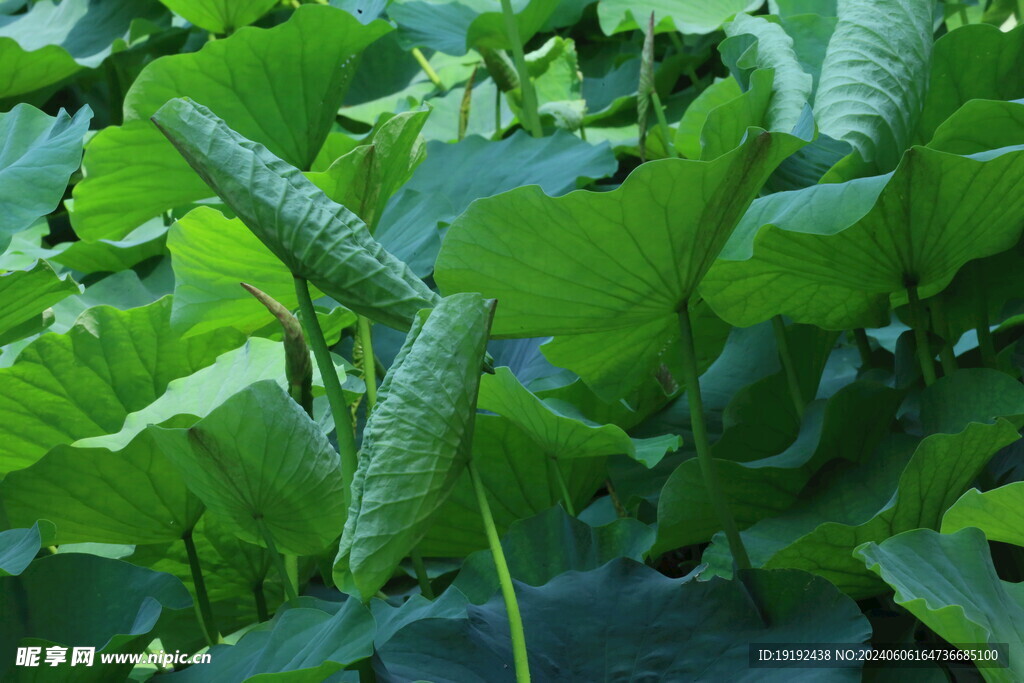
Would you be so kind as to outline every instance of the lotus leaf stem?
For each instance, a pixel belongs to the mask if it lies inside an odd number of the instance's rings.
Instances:
[[[789,345],[785,324],[781,316],[777,315],[772,318],[773,329],[779,357],[785,373],[787,387],[798,417],[802,419],[806,405],[799,382],[794,360]]]
[[[538,138],[543,136],[543,132],[538,111],[538,102],[536,92],[527,67],[523,46],[519,32],[518,22],[512,8],[510,0],[501,0],[502,13],[504,18],[507,36],[511,44],[513,59],[520,82],[520,88],[522,99],[523,119],[523,125],[531,135]]]
[[[190,530],[182,539],[186,550],[191,575],[196,595],[196,605],[200,624],[207,643],[212,646],[216,643],[219,634],[209,599],[205,581],[192,533]]]
[[[932,385],[936,380],[936,374],[929,344],[925,311],[918,294],[917,285],[909,285],[907,289],[910,311],[914,333],[916,350],[926,387]]]

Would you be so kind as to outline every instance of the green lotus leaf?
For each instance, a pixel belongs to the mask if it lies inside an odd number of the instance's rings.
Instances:
[[[938,528],[943,514],[970,484],[993,455],[1001,448],[1019,439],[1016,429],[1001,417],[995,424],[970,423],[958,434],[934,434],[921,441],[904,467],[898,454],[882,450],[858,469],[836,470],[830,482],[819,484],[808,500],[773,519],[766,519],[741,532],[752,562],[766,568],[800,568],[826,578],[845,592],[858,599],[878,594],[883,587],[851,554],[855,547],[870,541],[877,543],[902,532],[917,528]],[[714,551],[704,556],[717,568],[726,568],[728,561],[723,555],[728,552],[717,539]],[[882,506],[870,512],[871,503]]]
[[[265,307],[240,286],[241,282],[252,283],[283,305],[294,311],[298,304],[293,277],[284,264],[238,219],[230,219],[210,207],[197,207],[177,221],[169,230],[167,246],[172,255],[172,267],[175,275],[172,324],[185,338],[230,326],[243,333],[251,333],[263,330],[270,320]],[[343,317],[330,326],[346,326],[355,323],[354,314],[339,306],[334,311]],[[316,298],[322,295],[317,289],[311,287],[311,295]],[[320,321],[328,334],[327,321]]]
[[[190,533],[204,510],[202,503],[188,490],[182,477],[173,465],[166,460],[149,435],[143,432],[117,453],[101,448],[78,448],[65,445],[57,446],[30,467],[12,472],[0,484],[4,508],[14,524],[27,524],[29,520],[44,518],[57,524],[56,544],[91,542],[134,545],[177,541]]]
[[[494,375],[488,375],[481,379],[478,403],[479,408],[504,416],[531,437],[542,454],[555,460],[625,454],[641,462],[648,467],[653,467],[669,452],[682,446],[679,437],[670,434],[646,439],[632,439],[620,428],[612,424],[598,425],[591,423],[578,414],[567,413],[567,408],[575,411],[571,405],[543,401],[523,386],[507,367],[498,367]]]
[[[945,433],[954,434],[962,430],[969,422],[991,423],[1001,416],[1014,423],[1020,423],[1024,413],[1024,385],[1004,373],[986,368],[965,368],[938,380],[921,395],[919,401],[919,416],[923,434]]]
[[[500,541],[508,561],[512,578],[529,586],[540,586],[566,572],[573,571],[582,572],[594,570],[619,557],[642,561],[654,540],[654,530],[634,519],[624,518],[603,526],[594,527],[569,515],[560,507],[555,506],[535,516],[512,523]],[[499,583],[491,553],[481,550],[467,557],[452,585],[477,604],[484,603],[499,591]]]
[[[7,249],[12,235],[29,227],[40,217],[54,210],[62,198],[70,176],[78,167],[81,160],[82,140],[92,116],[89,106],[82,107],[72,118],[62,109],[56,117],[51,117],[27,104],[19,104],[7,113],[0,114],[0,220],[0,253]]]
[[[314,5],[298,8],[287,22],[270,29],[244,28],[226,39],[209,42],[198,52],[168,56],[150,63],[133,83],[124,101],[124,125],[107,128],[90,141],[84,159],[86,178],[75,187],[72,220],[77,233],[84,239],[120,238],[145,221],[165,211],[209,197],[210,191],[147,119],[171,98],[187,96],[212,108],[234,130],[262,144],[292,165],[308,170],[327,136],[355,67],[355,57],[364,48],[390,29],[380,21],[364,26],[344,10]]]
[[[711,112],[721,106],[736,99],[743,92],[735,78],[730,77],[723,79],[717,79],[700,93],[686,109],[676,129],[674,144],[676,151],[685,158],[700,159],[702,155],[701,134]]]
[[[161,616],[191,607],[192,600],[182,583],[172,576],[135,566],[126,562],[80,553],[67,553],[44,557],[32,563],[20,576],[0,581],[0,616],[5,626],[0,635],[0,649],[11,653],[19,643],[45,647],[58,645],[68,648],[66,662],[52,668],[46,665],[56,680],[74,680],[82,665],[70,666],[72,647],[95,647],[95,666],[100,666],[100,654],[141,653],[153,637],[152,632]],[[103,676],[126,677],[133,665],[112,663],[103,666]],[[0,670],[0,676],[15,678],[19,673],[12,656]]]
[[[799,322],[812,323],[831,330],[885,326],[892,296],[905,298],[905,288],[916,285],[925,298],[942,290],[966,262],[1005,250],[1017,242],[1024,217],[1024,201],[1011,179],[1024,170],[1024,149],[1009,147],[965,157],[917,147],[907,151],[894,174],[837,185],[833,188],[812,187],[769,198],[772,209],[747,221],[704,280],[700,291],[718,315],[732,324],[746,326],[782,313]],[[942,189],[954,185],[965,192],[947,192]],[[970,187],[985,188],[984,192],[965,191]]]
[[[201,666],[194,666],[174,675],[174,680],[204,682],[213,679],[225,681],[252,681],[286,680],[298,683],[312,683],[324,680],[349,665],[370,657],[373,652],[374,622],[369,610],[356,600],[348,600],[333,615],[322,610],[303,607],[289,609],[267,625],[248,632],[234,645],[218,645],[210,649],[211,662]]]
[[[768,130],[790,132],[797,126],[805,108],[811,99],[813,84],[813,77],[803,70],[794,51],[793,40],[779,24],[773,23],[762,17],[754,17],[744,14],[739,14],[725,25],[725,32],[730,38],[751,35],[757,40],[737,61],[737,66],[744,68],[761,68],[774,70],[773,96],[767,104],[762,125]]]
[[[197,171],[271,251],[286,265],[295,277],[302,277],[358,313],[398,329],[407,329],[418,310],[436,304],[439,297],[406,267],[372,238],[366,225],[355,214],[330,199],[298,171],[269,152],[265,147],[239,136],[207,108],[179,98],[166,103],[153,119]],[[249,168],[244,178],[238,175],[239,168]]]
[[[713,161],[663,160],[639,166],[617,190],[602,193],[576,192],[557,199],[546,196],[539,188],[525,187],[473,204],[450,228],[436,266],[436,279],[443,292],[478,291],[502,301],[493,323],[496,337],[523,337],[611,332],[633,335],[645,345],[630,358],[640,369],[636,376],[642,382],[645,372],[656,368],[659,356],[678,336],[678,312],[691,303],[695,289],[766,177],[783,158],[803,144],[794,137],[751,129],[743,145]],[[699,199],[673,189],[681,187],[700,188]]]
[[[1019,679],[1024,671],[1024,639],[1019,625],[1024,622],[1024,603],[1017,585],[999,580],[984,533],[976,529],[966,528],[952,534],[940,534],[930,529],[917,529],[900,534],[880,543],[872,542],[859,546],[855,551],[857,558],[895,590],[894,600],[950,644],[1006,644],[1008,658],[999,668],[979,664],[979,670],[986,681],[1007,683]]]
[[[357,147],[336,159],[324,172],[307,174],[308,178],[333,201],[348,208],[360,218],[373,232],[389,199],[407,181],[426,156],[425,146],[419,134],[429,114],[429,110],[397,114],[384,122],[374,133],[371,142]]]
[[[103,2],[99,0],[75,0],[56,2],[44,0],[32,4],[28,12],[6,16],[0,15],[0,69],[5,75],[0,92],[0,97],[7,98],[54,85],[84,68],[96,68],[116,49],[123,48],[129,35],[131,22],[136,19],[154,21],[166,12],[155,0],[126,0],[122,2]]]
[[[14,341],[22,336],[17,334],[18,328],[58,302],[70,295],[79,293],[79,286],[68,276],[58,277],[49,264],[44,261],[37,261],[29,270],[16,270],[0,274],[0,345]]]
[[[798,571],[753,571],[748,581],[769,621],[767,626],[742,582],[672,579],[630,559],[617,559],[591,572],[568,571],[539,588],[521,584],[516,588],[529,649],[533,680],[675,680],[792,681],[792,670],[749,667],[749,646],[758,643],[865,642],[872,629],[853,601],[820,578]],[[504,625],[507,618],[500,595],[483,606],[470,605],[466,617],[422,619],[403,627],[377,650],[383,672],[396,679],[427,679],[441,683],[485,683],[514,681],[510,643]],[[827,680],[861,680],[858,669],[828,669]],[[596,642],[602,643],[601,657],[581,657],[573,655]]]
[[[317,554],[336,538],[344,522],[343,490],[346,485],[341,476],[339,456],[320,429],[274,380],[266,380],[254,383],[231,397],[189,428],[170,429],[152,427],[148,429],[160,449],[177,467],[189,488],[214,514],[231,519],[235,534],[244,541],[268,546],[267,534],[281,552],[300,555]]]
[[[0,577],[17,576],[25,570],[36,556],[42,546],[53,545],[54,525],[46,520],[37,520],[28,528],[13,528],[0,532]]]
[[[207,31],[220,34],[229,34],[240,28],[247,26],[257,20],[277,4],[276,0],[257,0],[241,3],[224,0],[160,0],[162,4],[191,23]]]
[[[1012,100],[1024,97],[1024,27],[1016,27],[1004,33],[996,27],[983,24],[972,24],[953,30],[935,41],[932,55],[928,89],[918,125],[918,142],[930,140],[941,124],[962,106],[972,100]]]
[[[873,163],[882,172],[896,167],[905,149],[911,144],[927,88],[933,40],[933,3],[927,0],[851,0],[839,4],[838,21],[821,68],[821,75],[814,106],[815,118],[821,131],[832,138],[850,143],[864,161]]]
[[[539,450],[533,437],[517,427],[506,418],[478,413],[475,423],[473,447],[474,465],[486,490],[496,527],[501,533],[518,520],[529,518],[564,502],[564,497],[553,469],[557,466],[575,510],[583,510],[606,479],[606,457],[564,459],[553,462]],[[465,471],[456,482],[448,498],[435,513],[417,549],[425,557],[462,557],[488,547],[476,497],[469,475]]]
[[[486,0],[445,0],[441,2],[425,2],[421,0],[399,0],[388,7],[388,16],[398,24],[401,38],[408,45],[426,47],[460,57],[470,49],[484,48],[497,49],[511,49],[512,45],[508,36],[505,21],[499,6]],[[520,38],[525,44],[546,22],[559,4],[540,0],[512,0],[511,4],[516,21]]]
[[[749,451],[725,433],[713,450],[724,494],[741,528],[785,513],[797,500],[816,472],[836,456],[857,462],[875,448],[887,431],[902,398],[902,392],[872,382],[855,382],[844,387],[827,401],[815,401],[808,406],[798,435],[791,445],[776,454],[749,460]],[[661,553],[676,547],[708,541],[720,528],[696,459],[690,459],[675,469],[665,484],[658,502],[658,537],[654,552]],[[782,404],[788,396],[784,395],[776,399]]]
[[[1024,100],[1005,101],[983,100],[979,99],[969,101],[938,126],[927,146],[930,148],[952,153],[968,155],[1007,146],[1024,144]]]
[[[216,361],[192,374],[172,381],[160,397],[142,409],[128,414],[119,432],[77,440],[75,447],[121,450],[149,425],[162,423],[177,416],[205,417],[232,396],[256,382],[274,379],[282,388],[287,389],[285,362],[286,352],[283,343],[256,337],[248,339],[243,345],[219,356]],[[314,369],[314,385],[322,386],[318,369]],[[344,370],[339,370],[340,380],[345,381]]]
[[[1024,486],[1024,482],[1015,482],[983,493],[973,488],[965,492],[943,515],[941,531],[945,534],[956,532],[966,527],[975,527],[981,529],[989,540],[1024,546]]]
[[[615,168],[615,160],[610,146],[588,144],[565,131],[556,131],[553,135],[538,139],[518,130],[509,137],[495,141],[472,134],[459,143],[449,144],[433,141],[427,144],[427,158],[387,206],[375,236],[389,251],[409,264],[416,274],[425,275],[432,270],[441,242],[442,228],[446,227],[475,200],[511,190],[522,185],[538,185],[549,195],[560,195],[577,188],[579,183],[611,174]]]
[[[334,580],[339,587],[369,599],[391,576],[401,559],[408,555],[422,537],[432,514],[442,505],[470,458],[471,438],[480,373],[494,304],[477,295],[466,294],[443,298],[425,319],[420,316],[380,387],[378,403],[367,421],[359,464],[352,487],[352,503],[334,566]]]
[[[602,0],[598,5],[598,16],[602,31],[607,35],[645,27],[653,11],[659,29],[672,30],[692,34],[708,34],[717,30],[732,16],[741,12],[753,12],[763,5],[763,0],[723,0],[713,3],[708,3],[697,0],[645,0],[638,2],[627,0]]]
[[[0,472],[6,473],[33,464],[52,447],[82,438],[119,431],[127,415],[158,399],[171,380],[191,374],[214,361],[219,354],[242,343],[241,336],[227,330],[182,340],[170,330],[170,298],[164,298],[150,305],[121,312],[109,306],[96,307],[84,313],[66,334],[45,334],[25,348],[12,366],[0,370]]]

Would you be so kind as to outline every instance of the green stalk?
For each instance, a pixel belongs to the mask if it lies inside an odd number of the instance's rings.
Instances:
[[[372,411],[376,404],[377,400],[376,367],[371,334],[371,321],[363,316],[359,316],[357,325],[362,353],[362,363],[363,377],[366,388],[367,410]]]
[[[679,313],[680,328],[683,357],[683,372],[690,412],[691,424],[700,467],[707,492],[719,521],[727,538],[735,568],[742,570],[751,568],[751,564],[735,521],[718,481],[707,433],[703,409],[692,326],[687,305]]]
[[[295,586],[291,581],[282,556],[278,551],[270,531],[262,517],[256,520],[261,534],[270,554],[276,570],[282,582],[287,600],[292,603],[297,600],[297,591]]]
[[[796,414],[802,419],[805,407],[805,403],[799,383],[794,361],[790,349],[784,321],[781,316],[777,315],[772,318],[773,329],[779,357],[784,369],[788,389],[796,410]]]
[[[853,334],[861,360],[861,365],[862,369],[871,367],[871,352],[870,343],[864,328],[854,328]]]
[[[666,155],[670,159],[679,157],[675,150],[670,137],[670,131],[661,101],[656,89],[651,89],[651,99],[658,123],[663,139]]]
[[[927,326],[924,308],[919,298],[916,284],[907,287],[908,298],[915,338],[915,344],[919,361],[926,386],[932,385],[937,379],[928,341]]]
[[[348,413],[341,386],[322,329],[316,316],[306,280],[297,276],[293,278],[299,305],[300,317],[322,377],[331,411],[334,419],[340,456],[341,473],[345,482],[344,492],[344,502],[347,508],[351,498],[350,489],[357,466],[357,460],[354,429]]]
[[[507,612],[511,636],[513,656],[517,683],[530,683],[530,675],[524,628],[518,604],[507,563],[493,519],[484,487],[473,462],[469,462],[468,468],[499,580]]]
[[[943,345],[939,354],[944,377],[954,373],[958,368],[947,320],[941,298],[937,297],[931,300],[930,310],[931,310],[933,330],[943,339]]]
[[[410,52],[422,70],[435,87],[442,91],[445,89],[444,85],[439,76],[429,63],[419,48],[413,48]]]
[[[543,132],[538,111],[538,102],[536,92],[528,71],[522,42],[520,37],[518,23],[512,9],[510,0],[501,0],[502,11],[508,36],[512,44],[513,59],[520,82],[520,90],[522,95],[523,113],[523,125],[533,137],[543,137]]]
[[[556,482],[565,507],[569,515],[575,517],[576,513],[568,487],[556,458],[548,457],[549,467],[552,471],[553,477]]]
[[[429,600],[434,600],[435,596],[421,554],[417,551],[413,551],[410,556],[416,575],[417,579],[422,595]]]
[[[258,622],[262,623],[269,620],[269,616],[264,589],[263,591],[264,582],[261,580],[253,589],[253,596],[257,614]]]
[[[219,634],[214,618],[196,548],[191,531],[182,537],[185,546],[192,579],[196,595],[197,610],[201,627],[206,641],[211,646],[217,642]]]

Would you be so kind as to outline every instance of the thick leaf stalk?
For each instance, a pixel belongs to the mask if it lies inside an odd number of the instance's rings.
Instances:
[[[528,654],[523,623],[511,576],[487,499],[486,491],[472,461],[469,466],[469,470],[489,545],[495,565],[508,617],[511,637],[514,663],[517,683],[529,683],[530,677]]]
[[[345,504],[348,505],[351,499],[351,488],[357,466],[357,451],[355,440],[354,428],[348,414],[341,384],[310,296],[308,284],[303,278],[294,278],[302,323],[305,329],[324,383],[326,393],[335,425],[341,464],[341,470],[345,485]]]
[[[919,298],[917,286],[912,284],[906,288],[908,296],[910,310],[914,332],[916,352],[926,387],[932,385],[936,380],[936,374],[929,343],[927,327],[927,317],[923,306]]]
[[[542,137],[543,133],[538,110],[538,100],[535,88],[529,74],[522,42],[519,32],[518,22],[511,6],[510,0],[501,0],[502,12],[505,21],[506,31],[512,47],[513,58],[519,80],[523,103],[523,126],[535,137]]]
[[[364,316],[358,316],[357,327],[362,357],[361,361],[367,401],[367,412],[372,411],[376,404],[377,400],[376,362],[373,347],[371,329],[372,322]]]
[[[680,331],[683,360],[683,372],[690,412],[692,430],[699,463],[707,493],[719,522],[727,538],[735,567],[740,570],[751,568],[751,563],[728,503],[721,490],[711,452],[704,415],[692,325],[688,306],[679,312]]]
[[[780,360],[784,370],[788,390],[798,416],[802,418],[806,404],[802,392],[796,370],[795,362],[790,349],[784,321],[781,316],[775,315],[772,320],[773,330]]]
[[[182,539],[185,546],[192,580],[195,589],[197,609],[201,626],[207,643],[211,646],[217,643],[219,638],[219,632],[214,617],[198,555],[192,533],[188,532]]]

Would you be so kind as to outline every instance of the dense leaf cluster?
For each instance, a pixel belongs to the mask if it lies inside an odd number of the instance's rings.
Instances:
[[[874,667],[750,669],[749,647],[770,642],[1002,647],[1001,666],[955,669],[934,661],[912,675],[1024,680],[1024,385],[1024,19],[1014,2],[905,0],[188,0],[0,0],[0,679],[262,681],[876,680],[896,673]],[[207,651],[211,663],[25,667],[14,654],[23,647],[94,647],[99,654]]]

